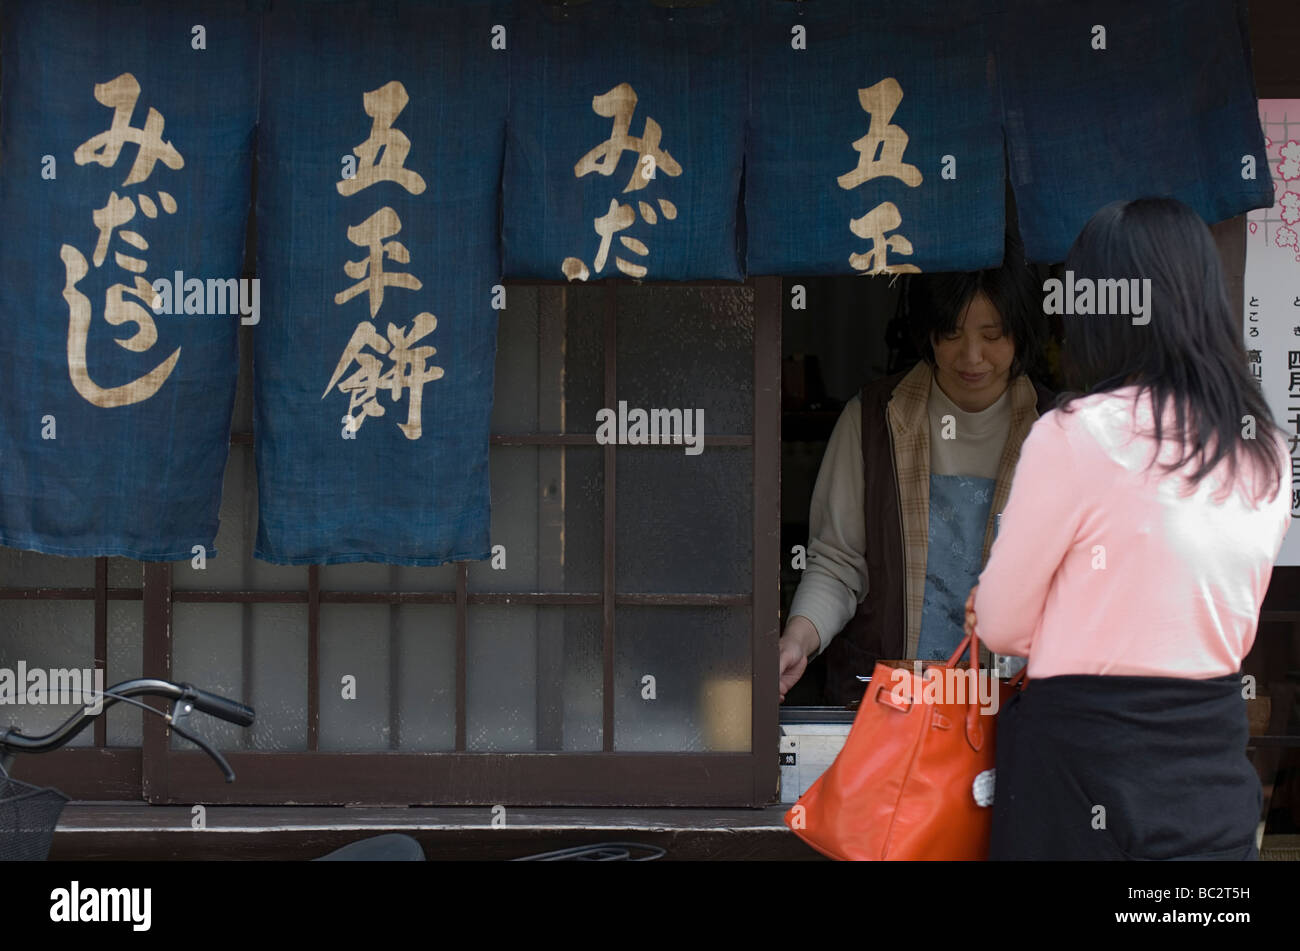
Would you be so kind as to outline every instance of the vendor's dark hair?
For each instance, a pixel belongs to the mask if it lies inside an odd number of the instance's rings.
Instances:
[[[955,332],[962,315],[977,292],[983,291],[1001,315],[1003,333],[1012,337],[1016,351],[1008,374],[1013,379],[1035,366],[1044,331],[1043,326],[1042,296],[1035,270],[1025,261],[1023,244],[1013,232],[1007,231],[1005,239],[1003,264],[997,268],[971,272],[938,273],[917,275],[909,279],[908,298],[909,321],[914,344],[921,357],[933,367],[935,360],[931,337]]]
[[[1235,482],[1243,452],[1270,476],[1267,486],[1253,488],[1254,499],[1273,498],[1280,486],[1283,459],[1276,444],[1281,432],[1249,370],[1240,326],[1229,303],[1220,258],[1209,229],[1193,209],[1170,197],[1111,202],[1094,214],[1077,237],[1067,257],[1066,268],[1078,279],[1151,279],[1146,323],[1135,325],[1129,316],[1066,316],[1063,364],[1070,390],[1059,401],[1066,411],[1080,396],[1136,385],[1153,396],[1154,434],[1160,448],[1167,439],[1181,446],[1177,462],[1163,466],[1168,473],[1190,466],[1187,479],[1194,486],[1227,457],[1230,482]],[[1175,408],[1176,431],[1166,433],[1161,421],[1171,399]],[[1243,416],[1255,419],[1255,439],[1242,438]]]

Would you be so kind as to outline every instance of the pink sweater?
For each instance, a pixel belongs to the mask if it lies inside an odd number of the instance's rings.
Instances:
[[[1276,496],[1255,508],[1239,488],[1225,501],[1214,496],[1227,472],[1224,464],[1186,497],[1183,475],[1166,476],[1161,468],[1143,471],[1154,450],[1149,397],[1144,393],[1134,425],[1134,387],[1078,400],[1070,412],[1051,411],[1038,420],[1024,443],[998,535],[980,579],[975,602],[977,633],[994,652],[1029,657],[1027,675],[1034,679],[1074,673],[1209,678],[1235,673],[1254,642],[1259,612],[1283,537],[1290,523],[1289,466],[1285,465]],[[1176,459],[1177,447],[1165,444],[1161,461]],[[1243,457],[1242,477],[1255,476]]]

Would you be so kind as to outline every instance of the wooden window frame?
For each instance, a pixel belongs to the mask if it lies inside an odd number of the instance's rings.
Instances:
[[[20,759],[18,773],[28,781],[56,786],[80,799],[143,799],[156,804],[251,804],[300,803],[705,806],[763,806],[775,800],[778,775],[777,641],[779,633],[781,278],[753,276],[744,282],[690,281],[663,286],[746,287],[753,288],[753,433],[709,435],[712,447],[749,447],[752,461],[752,592],[724,594],[619,594],[615,583],[616,445],[603,445],[603,590],[593,593],[469,592],[467,562],[458,562],[455,592],[321,590],[319,566],[309,566],[306,590],[177,590],[172,585],[172,563],[144,562],[142,587],[109,589],[106,558],[96,559],[94,589],[0,589],[0,598],[95,599],[95,666],[106,668],[107,599],[143,600],[143,676],[172,679],[172,608],[177,603],[306,603],[308,614],[307,750],[286,752],[223,751],[237,774],[237,783],[227,785],[203,752],[172,748],[164,720],[146,716],[141,748],[108,748],[103,718],[95,724],[95,745]],[[456,607],[456,749],[444,752],[320,752],[320,604],[444,604]],[[614,645],[616,608],[625,606],[748,607],[751,627],[751,748],[749,752],[621,752],[614,750]],[[470,605],[598,606],[602,609],[602,750],[589,752],[473,752],[466,749],[467,610]],[[594,283],[605,286],[603,406],[617,406],[617,290],[636,282],[610,278]],[[492,434],[491,446],[599,446],[593,433]],[[534,286],[563,300],[564,282],[506,282]],[[231,444],[252,445],[252,434],[233,434]]]

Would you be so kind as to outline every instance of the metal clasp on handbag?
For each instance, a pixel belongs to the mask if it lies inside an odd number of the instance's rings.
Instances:
[[[850,701],[845,704],[845,709],[853,711],[858,709],[861,704],[861,699]],[[861,675],[855,675],[855,679],[868,685],[873,678],[869,675],[865,676]]]

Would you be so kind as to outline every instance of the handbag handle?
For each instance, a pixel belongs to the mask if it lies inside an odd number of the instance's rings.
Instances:
[[[978,703],[968,703],[965,727],[967,741],[973,749],[978,751],[982,748],[985,737]],[[946,663],[945,668],[955,668],[961,657],[969,647],[971,659],[971,667],[974,671],[977,682],[981,672],[978,637],[973,633],[964,638]],[[1026,678],[1027,666],[1008,679],[1008,685],[1019,688]]]
[[[948,668],[954,668],[969,645],[971,652],[971,665],[973,669],[979,670],[979,639],[974,633],[965,636],[945,665]]]
[[[965,735],[970,746],[977,752],[983,747],[984,733],[980,719],[978,703],[968,703],[965,721]],[[972,633],[964,637],[945,665],[946,669],[954,669],[969,646],[971,653],[971,668],[976,671],[975,676],[979,678],[979,639]]]
[[[978,636],[970,635],[961,642],[954,653],[944,665],[952,669],[959,661],[963,653],[965,653],[969,644],[971,648],[972,663],[978,670],[979,646]],[[1018,687],[1027,679],[1027,666],[1024,666],[1007,680],[1008,685]]]

